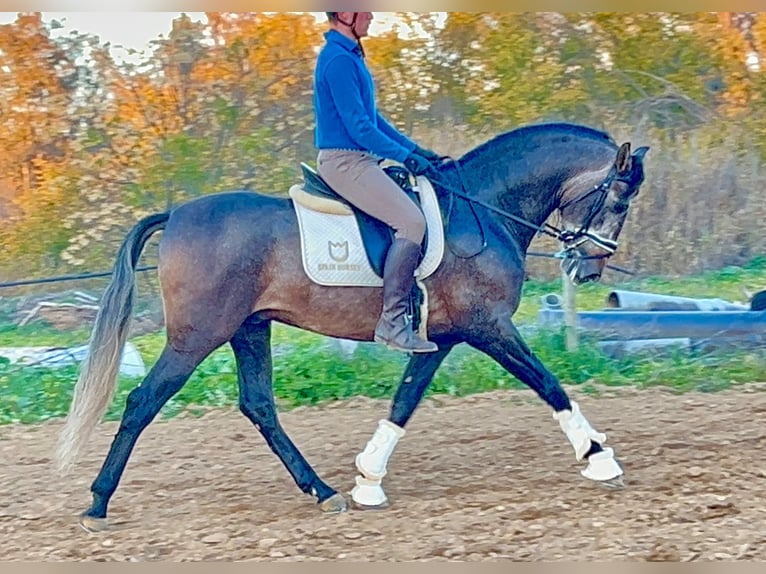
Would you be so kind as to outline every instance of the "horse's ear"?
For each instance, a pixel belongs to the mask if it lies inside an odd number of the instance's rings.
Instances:
[[[631,155],[630,151],[631,147],[629,142],[625,142],[619,148],[615,162],[615,166],[618,174],[623,174],[628,172],[631,168]]]
[[[643,146],[639,148],[632,154],[634,158],[640,160],[638,161],[643,161],[643,159],[650,148],[647,146]]]

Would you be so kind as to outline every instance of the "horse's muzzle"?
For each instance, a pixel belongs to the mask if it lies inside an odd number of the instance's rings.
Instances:
[[[592,259],[577,257],[572,257],[561,260],[561,269],[569,278],[574,285],[580,285],[591,282],[596,282],[600,280],[604,265],[603,259]]]

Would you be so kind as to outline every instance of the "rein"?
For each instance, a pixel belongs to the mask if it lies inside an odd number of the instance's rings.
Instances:
[[[465,199],[470,204],[477,204],[488,210],[529,228],[540,234],[544,234],[556,239],[566,246],[560,251],[548,256],[561,259],[576,259],[580,260],[608,258],[615,253],[618,246],[617,242],[592,233],[588,229],[593,220],[603,207],[609,189],[616,179],[616,169],[613,167],[602,182],[581,195],[558,206],[559,210],[578,202],[594,193],[601,193],[598,199],[591,207],[587,216],[577,231],[562,229],[546,222],[541,225],[537,225],[525,219],[486,202],[470,196],[466,192],[465,182],[459,161],[446,157],[455,167],[461,189],[460,192],[438,178],[434,178],[437,183],[447,190],[450,195],[450,205],[448,211],[448,220],[451,213],[455,196]],[[589,240],[607,252],[599,255],[582,255],[577,251],[577,247]],[[606,265],[611,268],[626,273],[631,273],[621,268]],[[486,246],[486,239],[482,240],[482,249]],[[477,219],[483,236],[482,223]],[[527,253],[531,255],[539,255],[535,253]]]

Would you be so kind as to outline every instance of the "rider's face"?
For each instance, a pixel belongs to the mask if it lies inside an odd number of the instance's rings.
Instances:
[[[373,20],[373,16],[371,12],[357,12],[357,20],[355,28],[356,32],[359,37],[363,37],[368,35],[368,31],[370,24]]]
[[[340,23],[349,23],[353,21],[355,13],[356,15],[356,19],[353,28],[359,38],[367,36],[369,27],[373,19],[373,14],[370,12],[339,12],[338,15]]]

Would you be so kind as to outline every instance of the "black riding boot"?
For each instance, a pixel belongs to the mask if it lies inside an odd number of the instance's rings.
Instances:
[[[412,326],[406,315],[408,304],[408,298],[414,282],[414,271],[417,267],[420,254],[420,246],[413,241],[396,238],[388,251],[384,267],[383,304],[383,310],[375,330],[374,337],[375,341],[385,343],[389,348],[406,352],[422,353],[438,351],[438,346],[434,343],[423,339],[413,331]]]

